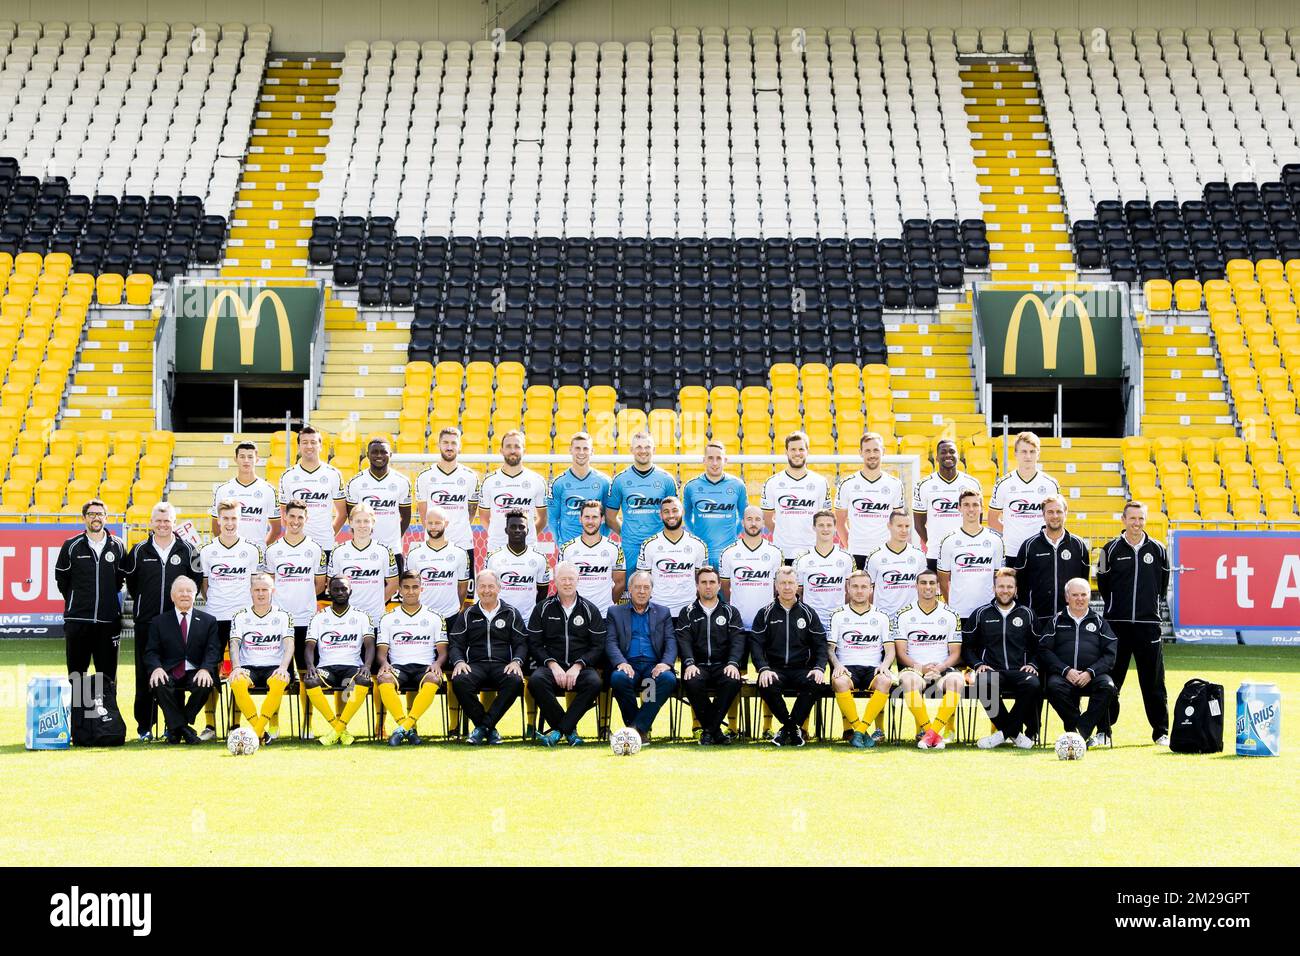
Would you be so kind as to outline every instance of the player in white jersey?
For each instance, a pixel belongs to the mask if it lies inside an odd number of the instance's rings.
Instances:
[[[436,507],[443,511],[446,526],[445,535],[447,541],[466,552],[472,560],[474,547],[472,525],[478,506],[478,476],[474,471],[458,462],[461,443],[461,431],[452,425],[441,429],[438,438],[440,460],[417,476],[415,484],[415,503],[421,524],[427,528],[427,513]]]
[[[625,587],[625,563],[621,548],[600,532],[604,517],[603,501],[591,499],[582,503],[579,516],[583,532],[580,536],[562,544],[559,550],[559,562],[570,562],[577,568],[579,577],[578,594],[591,602],[604,614],[621,600]]]
[[[462,609],[468,591],[469,573],[469,558],[464,550],[446,539],[447,515],[441,506],[430,506],[421,518],[427,535],[423,541],[412,547],[407,557],[407,570],[418,573],[421,583],[420,600],[424,607],[442,617],[445,622]]]
[[[753,505],[747,507],[742,517],[742,535],[736,543],[724,549],[721,554],[719,571],[723,600],[738,610],[745,628],[750,628],[758,611],[770,604],[774,598],[775,574],[784,562],[782,552],[763,537],[763,513],[760,507]]]
[[[870,576],[863,570],[853,570],[847,582],[848,602],[833,612],[827,634],[833,691],[846,726],[851,732],[850,743],[855,749],[874,748],[876,741],[867,730],[883,712],[894,683],[891,668],[896,654],[892,639],[891,622],[888,616],[871,605],[872,587]],[[853,692],[873,691],[863,714],[859,717]]]
[[[800,587],[800,599],[818,614],[824,629],[829,629],[830,615],[845,602],[845,589],[849,574],[856,568],[853,557],[846,551],[835,544],[835,516],[830,510],[816,512],[813,520],[816,537],[814,547],[799,554],[795,559],[793,565]]]
[[[529,519],[527,545],[536,545],[538,534],[546,527],[548,492],[546,480],[538,473],[522,466],[525,443],[523,431],[513,430],[503,435],[501,443],[502,466],[485,477],[479,489],[477,505],[484,512],[487,531],[487,548],[492,552],[506,545],[506,516],[509,511],[522,510]]]
[[[416,730],[417,721],[428,709],[443,681],[448,645],[446,631],[442,617],[421,604],[421,577],[412,570],[400,575],[399,588],[400,604],[381,619],[378,630],[376,683],[386,710],[395,717],[398,726],[389,738],[390,747],[404,743],[419,744],[421,740]],[[409,713],[405,713],[401,694],[415,694]]]
[[[513,511],[505,517],[506,546],[488,554],[484,567],[497,575],[500,582],[500,599],[515,609],[523,620],[527,620],[538,602],[544,599],[549,588],[550,572],[546,556],[527,544],[530,522],[524,511]]]
[[[239,536],[241,507],[238,501],[227,500],[217,503],[219,535],[200,550],[197,564],[203,576],[199,591],[205,600],[205,610],[216,618],[219,635],[223,648],[228,647],[232,619],[235,613],[249,604],[251,579],[255,573],[264,569],[264,553],[258,545]],[[205,727],[199,736],[204,741],[215,739],[217,695],[210,695],[205,705]]]
[[[310,512],[308,505],[299,499],[291,499],[284,507],[285,533],[265,550],[265,567],[274,576],[277,604],[290,614],[298,641],[305,640],[305,630],[317,609],[317,595],[323,590],[327,568],[324,550],[304,531]]]
[[[995,483],[989,503],[988,526],[1002,535],[1006,552],[1016,556],[1023,541],[1037,533],[1043,526],[1042,503],[1049,496],[1060,495],[1059,484],[1055,479],[1039,470],[1040,439],[1032,432],[1024,431],[1017,436],[1014,447],[1017,463],[1016,469],[1006,474]]]
[[[890,538],[885,544],[868,555],[865,568],[873,583],[873,606],[892,618],[902,607],[916,600],[916,576],[928,566],[924,552],[911,544],[912,523],[911,516],[904,510],[898,510],[891,515],[889,524]]]
[[[349,745],[355,740],[346,727],[364,702],[372,682],[371,673],[375,650],[375,625],[368,614],[350,605],[351,585],[347,576],[331,576],[327,586],[327,594],[331,603],[314,616],[308,630],[304,682],[309,700],[328,722],[331,730],[318,739],[322,745]],[[327,692],[341,692],[346,702],[340,714],[336,715],[327,697]]]
[[[961,657],[962,630],[959,618],[954,611],[938,599],[939,585],[937,572],[927,569],[917,575],[918,600],[898,611],[893,621],[893,636],[900,669],[899,678],[906,705],[916,720],[919,749],[942,749],[945,745],[944,732],[951,727],[964,687],[964,680],[957,667]],[[937,716],[931,722],[923,696],[927,690],[942,692],[942,700]]]
[[[982,495],[973,489],[960,494],[959,508],[963,524],[944,539],[940,546],[938,568],[940,587],[945,601],[964,621],[979,608],[993,600],[995,571],[1003,566],[1005,558],[1002,537],[982,524],[983,505]]]
[[[856,567],[864,569],[866,556],[885,543],[889,536],[889,516],[904,505],[903,483],[896,477],[881,470],[883,451],[883,436],[875,432],[866,432],[859,441],[864,468],[842,480],[837,487],[835,497],[835,514],[839,540],[854,558]]]
[[[680,499],[674,496],[667,496],[661,502],[659,510],[664,529],[643,542],[636,568],[650,572],[655,602],[668,608],[674,618],[685,607],[692,603],[696,597],[695,571],[708,563],[708,547],[702,540],[686,531],[683,524],[683,507]]]
[[[220,533],[218,507],[222,501],[233,500],[240,504],[239,536],[263,548],[279,535],[281,525],[275,490],[268,482],[256,475],[258,452],[255,443],[245,441],[236,445],[235,456],[238,470],[236,476],[215,486],[213,495],[211,531],[214,537]]]
[[[912,504],[917,532],[922,541],[930,567],[936,569],[939,545],[946,535],[957,528],[961,522],[958,506],[960,493],[966,490],[982,491],[980,483],[972,476],[957,469],[957,446],[951,439],[942,439],[937,444],[935,453],[937,470],[916,484]]]
[[[281,475],[279,483],[279,500],[283,519],[287,517],[286,507],[294,498],[304,502],[307,508],[306,533],[321,549],[327,557],[335,546],[337,533],[346,520],[346,500],[341,473],[332,465],[321,461],[322,442],[320,434],[312,425],[304,425],[298,436],[299,461]]]
[[[386,604],[396,591],[399,569],[390,549],[373,537],[374,515],[369,506],[361,504],[353,508],[350,518],[353,538],[336,547],[329,560],[328,571],[329,577],[346,576],[350,582],[350,603],[376,621],[383,616]]]
[[[289,670],[294,656],[293,624],[289,614],[272,603],[274,585],[271,574],[260,572],[253,576],[251,587],[252,605],[236,612],[232,620],[229,650],[231,662],[229,685],[240,712],[265,745],[272,739],[268,728],[278,717],[282,696],[291,678]],[[266,688],[260,712],[249,691],[252,687]]]
[[[404,536],[411,522],[412,494],[410,481],[405,475],[390,469],[391,449],[386,439],[376,437],[369,441],[367,449],[369,468],[355,476],[347,484],[346,499],[350,514],[361,504],[368,505],[374,516],[374,538],[392,552],[399,572],[404,567]]]
[[[761,504],[766,525],[774,545],[780,549],[788,564],[799,552],[813,547],[815,540],[812,518],[815,513],[830,507],[829,487],[825,477],[807,470],[808,438],[805,433],[796,431],[785,438],[785,451],[788,464],[787,468],[768,479],[763,485]]]

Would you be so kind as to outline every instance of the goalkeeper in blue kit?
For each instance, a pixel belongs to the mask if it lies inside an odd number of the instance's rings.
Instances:
[[[705,448],[705,473],[686,482],[683,491],[683,504],[687,529],[708,546],[708,563],[714,567],[720,567],[721,553],[738,539],[742,531],[742,517],[748,504],[746,485],[738,478],[725,473],[726,448],[720,441],[710,441]]]

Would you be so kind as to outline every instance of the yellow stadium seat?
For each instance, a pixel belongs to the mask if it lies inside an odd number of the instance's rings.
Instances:
[[[1191,436],[1184,440],[1184,456],[1189,465],[1198,462],[1213,462],[1215,457],[1215,444],[1213,439],[1202,436]]]
[[[1126,460],[1131,457],[1136,459],[1151,460],[1151,440],[1143,436],[1129,436],[1122,439],[1121,444],[1122,454]]]
[[[54,478],[47,479],[43,478],[35,484],[33,491],[33,508],[38,513],[53,514],[58,512],[63,506],[66,484],[65,480]]]
[[[1182,460],[1182,440],[1172,436],[1159,436],[1151,440],[1152,457],[1158,466],[1164,463]]]
[[[96,278],[96,298],[99,304],[105,306],[115,306],[121,303],[125,282],[122,276],[111,273],[105,273]]]
[[[1291,489],[1284,487],[1270,489],[1262,493],[1264,504],[1265,512],[1269,518],[1274,520],[1290,518],[1295,515],[1295,500]]]
[[[1177,309],[1183,312],[1200,310],[1202,305],[1202,287],[1200,282],[1194,279],[1183,279],[1176,282],[1174,286],[1174,292]]]
[[[1230,498],[1231,510],[1234,516],[1248,515],[1252,516],[1260,514],[1262,498],[1261,493],[1254,487],[1242,486],[1236,489],[1230,489]]]
[[[799,370],[795,365],[788,363],[776,363],[769,368],[769,378],[773,391],[782,387],[797,390],[799,382]]]
[[[1255,261],[1255,275],[1260,282],[1265,283],[1276,280],[1284,279],[1284,266],[1280,260],[1273,258],[1266,258]]]
[[[1218,308],[1232,308],[1232,287],[1228,281],[1221,279],[1215,279],[1204,282],[1202,289],[1207,309],[1212,311]]]
[[[1228,510],[1228,496],[1226,490],[1219,486],[1198,488],[1196,492],[1199,510],[1203,518],[1212,515],[1226,514]]]
[[[591,386],[587,391],[588,412],[604,412],[613,413],[617,402],[617,393],[613,387],[605,385]]]
[[[1161,312],[1169,311],[1172,305],[1173,287],[1167,279],[1151,279],[1144,284],[1144,295],[1148,311]]]
[[[1296,396],[1287,385],[1281,385],[1264,390],[1265,398],[1269,417],[1275,420],[1279,417],[1294,415],[1296,409]]]
[[[1227,436],[1218,440],[1217,446],[1219,463],[1226,469],[1230,462],[1246,462],[1246,443],[1238,436]]]
[[[440,361],[434,369],[434,380],[439,385],[450,385],[459,390],[464,378],[464,368],[459,362],[451,361]]]
[[[36,276],[42,272],[44,262],[42,255],[32,252],[24,252],[15,257],[13,265],[13,273]]]
[[[404,367],[404,379],[407,384],[416,383],[424,383],[431,388],[434,380],[434,368],[432,364],[426,361],[411,361]]]
[[[1207,487],[1219,487],[1222,483],[1222,474],[1218,465],[1211,462],[1201,461],[1189,464],[1189,472],[1193,486],[1199,489]]]
[[[527,388],[524,394],[525,407],[531,411],[545,411],[548,415],[554,409],[555,393],[551,386],[535,385]]]
[[[129,305],[144,306],[150,305],[153,289],[153,277],[147,274],[132,274],[127,277],[124,284],[126,301]]]
[[[805,395],[811,394],[816,395],[829,394],[830,388],[830,369],[822,363],[811,362],[800,366],[799,375],[802,390]]]
[[[683,416],[690,414],[707,414],[708,398],[708,391],[704,387],[696,385],[689,385],[679,389],[679,404]]]
[[[1288,449],[1294,443],[1300,444],[1300,415],[1293,412],[1273,416],[1275,435],[1285,458]]]
[[[1171,517],[1195,518],[1195,496],[1190,488],[1170,487],[1164,487],[1163,492],[1167,511]]]
[[[1251,419],[1257,420],[1265,418],[1265,404],[1263,395],[1257,389],[1246,389],[1238,390],[1234,389],[1233,398],[1238,418],[1244,422]]]
[[[0,505],[8,512],[24,513],[28,511],[32,495],[33,483],[22,479],[11,477],[5,481],[0,491]]]
[[[1265,492],[1273,488],[1282,487],[1286,484],[1287,468],[1279,461],[1262,460],[1254,464],[1256,482],[1261,491]]]
[[[653,409],[649,414],[647,424],[657,448],[667,453],[674,452],[677,446],[677,413],[671,409],[661,409]]]

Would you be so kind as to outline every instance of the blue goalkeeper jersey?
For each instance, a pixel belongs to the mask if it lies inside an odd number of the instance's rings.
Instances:
[[[613,479],[605,499],[606,508],[622,510],[622,546],[628,571],[635,570],[642,543],[664,528],[659,511],[663,498],[677,495],[675,480],[661,468],[654,466],[647,472],[641,472],[634,466],[629,466],[617,474]]]
[[[719,565],[721,552],[737,540],[742,530],[742,516],[748,505],[746,485],[739,479],[730,475],[724,475],[716,482],[704,475],[699,475],[686,483],[683,490],[683,507],[687,529],[707,545],[709,553],[709,563],[716,569]]]
[[[578,478],[571,469],[567,469],[551,483],[548,501],[548,525],[557,546],[580,536],[583,532],[580,520],[580,508],[583,501],[594,500],[602,503],[602,509],[611,484],[609,477],[594,469],[590,470],[585,478]],[[600,534],[608,534],[607,529],[602,518]]]

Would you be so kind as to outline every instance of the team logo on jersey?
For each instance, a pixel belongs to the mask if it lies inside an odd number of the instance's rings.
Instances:
[[[573,562],[578,569],[580,577],[596,577],[608,575],[612,568],[607,564],[600,564],[585,560],[579,559],[575,559]]]
[[[108,563],[113,563],[116,559],[114,553],[110,551],[106,551],[104,555],[104,560]]]
[[[300,578],[309,576],[314,573],[314,568],[296,565],[291,562],[282,562],[276,566],[275,573],[277,577],[292,578]]]
[[[280,642],[282,635],[278,634],[270,634],[255,630],[244,632],[241,639],[244,644],[256,647]]]
[[[396,509],[398,503],[396,498],[383,498],[375,494],[368,494],[361,497],[360,502],[368,505],[378,514]]]
[[[770,570],[748,567],[737,568],[732,576],[734,580],[743,583],[764,583],[770,579],[772,575]]]
[[[252,504],[245,502],[241,502],[241,517],[252,517],[257,518],[264,516],[264,508],[259,504]]]
[[[732,513],[736,510],[734,502],[708,501],[704,501],[696,504],[696,509],[701,515],[724,514]]]
[[[437,489],[430,493],[429,500],[429,504],[440,507],[449,506],[457,507],[464,506],[467,502],[467,495],[463,493],[454,493],[444,489]],[[463,483],[458,480],[458,484]]]
[[[1062,560],[1069,560],[1071,557],[1071,552],[1067,549],[1061,551],[1061,556]]]
[[[350,644],[355,641],[355,635],[347,634],[343,632],[334,630],[327,630],[320,635],[319,642],[322,645],[328,647]]]
[[[797,629],[804,629],[806,626],[806,622],[803,618],[799,618],[796,622]]]
[[[1017,616],[1011,620],[1012,626],[1019,627],[1023,625],[1023,619]]]
[[[503,492],[494,496],[493,501],[494,508],[504,511],[511,510],[517,508],[532,508],[534,503],[532,498],[528,497],[522,497],[509,492]]]
[[[858,629],[850,629],[842,630],[840,636],[842,642],[848,645],[860,645],[873,643],[878,640],[878,636]]]
[[[300,499],[310,506],[313,503],[321,503],[328,502],[330,498],[329,492],[325,490],[316,490],[305,487],[299,487],[291,490],[289,495],[290,499],[296,498]]]
[[[777,499],[777,503],[780,508],[784,510],[806,510],[815,508],[817,503],[814,499],[791,494],[781,496]]]
[[[502,618],[497,618],[494,622],[494,626],[499,629],[505,627],[505,622]]]
[[[392,643],[397,644],[414,644],[427,643],[431,639],[431,635],[421,633],[403,629],[394,631],[392,635]]]
[[[903,571],[892,570],[883,572],[880,579],[885,586],[903,586],[915,583],[917,575],[917,571]]]
[[[421,577],[426,583],[435,584],[440,581],[454,578],[456,572],[452,568],[444,569],[436,567],[426,567],[420,571]]]
[[[534,575],[523,574],[513,571],[502,571],[499,576],[502,586],[512,588],[525,587],[536,583]]]
[[[908,632],[907,639],[910,643],[914,643],[921,644],[945,642],[944,635],[921,630],[913,630]]]
[[[817,572],[809,575],[807,579],[808,586],[815,588],[822,588],[842,585],[844,581],[844,576]]]
[[[957,569],[979,569],[992,566],[993,560],[992,555],[984,555],[968,553],[964,553],[956,556],[954,563]]]
[[[682,574],[694,571],[694,566],[691,562],[669,558],[659,558],[655,564],[655,568],[660,572],[666,574]]]
[[[351,579],[372,579],[381,577],[381,570],[378,568],[365,568],[354,565],[349,565],[342,568],[338,573]]]
[[[1042,510],[1042,503],[1035,503],[1025,499],[1013,499],[1009,504],[1008,511],[1014,515],[1025,516],[1041,514]]]
[[[715,623],[720,626],[725,626],[726,622],[726,618],[724,615],[720,615],[715,619]]]
[[[851,500],[852,511],[855,516],[867,517],[877,513],[882,514],[891,513],[894,506],[891,502],[877,501],[863,498]]]
[[[955,500],[935,498],[931,502],[930,509],[937,515],[955,515],[959,510],[959,502]]]
[[[642,510],[649,509],[658,509],[662,501],[662,497],[633,494],[625,497],[624,502],[624,509]]]
[[[1085,626],[1085,630],[1089,632],[1094,632],[1098,629],[1095,624],[1090,622]]]
[[[584,623],[584,618],[580,615],[573,617],[572,622],[574,626],[582,626]]]
[[[1153,556],[1149,553],[1143,555],[1143,562],[1147,564],[1153,564]]]
[[[225,564],[213,564],[207,574],[210,579],[217,580],[232,580],[249,574],[249,569],[245,566],[237,566]]]
[[[179,555],[172,554],[169,559],[169,563],[172,565],[178,565],[181,563],[181,559]]]

